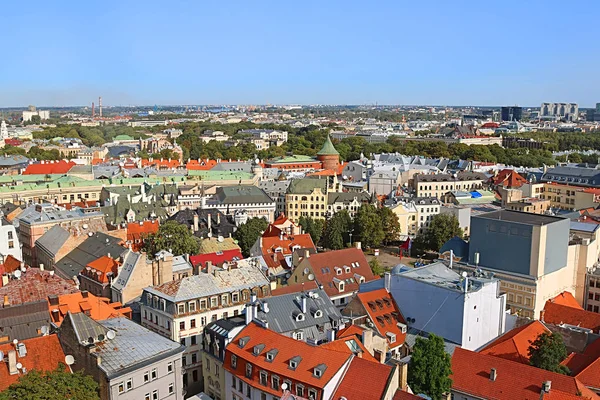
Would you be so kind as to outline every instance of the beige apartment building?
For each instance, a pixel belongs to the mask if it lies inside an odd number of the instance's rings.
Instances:
[[[442,198],[446,193],[454,191],[467,191],[477,189],[481,189],[483,185],[488,179],[486,175],[481,173],[464,171],[456,174],[418,174],[413,176],[413,187],[416,191],[416,197],[433,197]]]

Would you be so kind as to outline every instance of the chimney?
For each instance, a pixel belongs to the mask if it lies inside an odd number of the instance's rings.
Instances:
[[[8,295],[4,295],[4,304],[3,302],[4,307],[6,307],[10,306],[10,303]]]
[[[544,319],[545,315],[545,311],[543,308],[540,312],[540,320],[541,322],[545,322]]]
[[[59,304],[59,300],[57,295],[52,295],[48,296],[49,305],[55,305],[55,306]]]
[[[213,266],[211,261],[207,261],[206,264],[206,270],[207,274],[213,274],[214,270]]]
[[[44,264],[42,263],[39,264],[39,269],[42,271],[44,271]]]
[[[497,375],[497,370],[495,368],[491,368],[490,373],[490,380],[492,381],[496,381]]]
[[[218,212],[217,215],[217,225],[220,226],[220,212]]]
[[[212,226],[212,217],[210,213],[208,213],[207,223],[208,225],[208,233],[211,234],[212,232],[211,228]]]
[[[253,303],[254,304],[257,300],[257,294],[254,292],[252,292],[251,295],[251,303]]]
[[[2,278],[2,286],[6,286],[7,285],[9,281],[9,277],[7,275],[3,275]]]
[[[266,313],[270,312],[269,311],[269,307],[267,302],[265,301],[264,300],[262,304],[263,308],[263,312]]]
[[[551,381],[544,381],[542,385],[542,392],[545,393],[550,393],[551,389]]]
[[[304,252],[304,257],[306,258],[310,258],[310,251],[309,249],[305,249]]]
[[[362,333],[362,343],[367,350],[371,351],[373,344],[373,331],[368,329],[364,329]],[[381,360],[382,364],[385,360]]]
[[[193,228],[194,232],[198,232],[199,228],[199,218],[198,214],[194,214],[193,219]]]
[[[360,241],[356,241],[354,244],[354,247],[357,249],[361,249],[361,243]]]
[[[307,300],[306,295],[303,294],[301,298],[301,307],[302,313],[306,313],[307,311]]]
[[[87,298],[88,296],[88,291],[86,290],[82,290],[84,291],[81,291],[82,298]]]
[[[246,305],[245,314],[245,321],[246,325],[250,324],[252,322],[253,316],[253,311],[254,305],[252,304],[248,304]]]
[[[409,363],[401,363],[403,364],[399,364],[399,387],[402,391],[406,391],[407,387],[408,364]]]

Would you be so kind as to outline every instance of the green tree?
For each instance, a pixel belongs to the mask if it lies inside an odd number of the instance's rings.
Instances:
[[[433,217],[428,227],[421,234],[417,235],[413,244],[417,252],[428,250],[439,251],[442,246],[450,239],[456,236],[463,237],[463,232],[459,225],[458,219],[453,214],[438,214]]]
[[[424,394],[435,400],[441,400],[445,398],[444,394],[450,390],[452,385],[451,374],[451,358],[449,354],[445,352],[443,339],[436,335],[430,334],[428,339],[417,337],[414,347],[408,369],[408,383],[415,394]]]
[[[52,400],[59,399],[82,400],[93,400],[100,399],[98,392],[98,385],[91,376],[85,375],[81,372],[72,373],[61,365],[57,370],[42,372],[33,369],[26,374],[20,376],[19,380],[4,391],[0,393],[0,400]]]
[[[569,369],[560,363],[567,357],[567,351],[562,336],[558,333],[548,333],[550,332],[540,334],[528,349],[528,353],[530,360],[530,364],[535,367],[562,374],[567,375],[570,373]]]
[[[150,234],[144,243],[143,248],[151,257],[162,250],[167,250],[175,255],[190,254],[197,254],[199,250],[199,239],[193,235],[191,231],[187,226],[174,221],[168,221],[160,226],[158,232],[154,234]]]
[[[387,244],[395,240],[398,240],[399,235],[401,232],[401,228],[398,216],[388,207],[381,207],[378,211],[381,222],[384,234],[384,242]]]
[[[252,247],[268,226],[268,222],[263,218],[256,217],[250,219],[244,224],[238,227],[237,231],[234,233],[234,237],[238,242],[238,244],[242,250],[243,255],[247,257],[250,256],[250,251]]]
[[[348,234],[352,225],[352,219],[346,210],[341,210],[333,215],[331,219],[327,221],[323,235],[322,240],[324,247],[334,250],[336,250],[344,248],[347,242]]]
[[[369,261],[369,265],[374,275],[378,276],[382,276],[383,275],[385,271],[383,267],[379,262],[377,258],[374,258]]]
[[[301,217],[299,221],[299,225],[301,226],[304,232],[309,234],[314,244],[317,246],[323,234],[325,222],[323,219],[316,219],[309,217]]]
[[[38,115],[33,115],[31,118],[31,123],[37,125],[39,125],[41,122],[41,117]]]
[[[362,204],[356,214],[354,220],[354,233],[357,241],[361,241],[362,245],[368,248],[380,246],[385,236],[382,224],[382,221],[376,207],[370,204]]]

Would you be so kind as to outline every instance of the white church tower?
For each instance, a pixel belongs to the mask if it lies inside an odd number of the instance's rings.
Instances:
[[[6,123],[3,119],[2,122],[0,124],[0,138],[3,139],[8,139],[8,131]]]

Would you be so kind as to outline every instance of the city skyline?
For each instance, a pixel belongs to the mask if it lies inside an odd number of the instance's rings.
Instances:
[[[21,43],[21,50],[7,53],[0,76],[0,107],[89,105],[101,94],[106,105],[201,104],[322,104],[475,105],[539,107],[542,102],[576,102],[583,108],[594,107],[600,82],[593,68],[600,57],[589,44],[594,42],[594,10],[600,9],[597,3],[586,0],[564,13],[564,3],[535,1],[499,9],[490,4],[466,0],[459,6],[437,1],[421,4],[337,2],[305,2],[302,8],[275,2],[230,5],[171,2],[168,8],[158,1],[125,4],[109,1],[100,6],[65,1],[58,7],[34,0],[25,12],[15,3],[5,5],[3,23],[9,38]],[[564,35],[574,30],[578,35]]]

